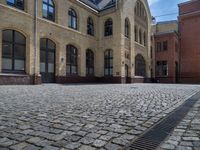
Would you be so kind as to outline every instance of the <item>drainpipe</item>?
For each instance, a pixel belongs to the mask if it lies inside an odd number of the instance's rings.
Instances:
[[[116,0],[116,10],[118,7],[118,0]]]
[[[37,66],[37,0],[34,0],[34,84],[37,84],[37,68],[36,70]]]

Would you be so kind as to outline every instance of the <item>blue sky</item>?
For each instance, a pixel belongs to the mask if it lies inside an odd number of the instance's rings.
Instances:
[[[152,15],[153,16],[160,16],[162,17],[156,17],[156,21],[158,22],[160,21],[175,20],[177,19],[178,11],[178,6],[176,6],[180,3],[185,2],[190,0],[148,0],[150,7]],[[174,13],[176,14],[171,15],[167,15],[165,14],[171,14]],[[162,15],[166,15],[166,16],[161,16]]]

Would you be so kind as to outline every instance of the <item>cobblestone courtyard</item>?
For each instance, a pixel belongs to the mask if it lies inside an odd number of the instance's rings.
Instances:
[[[200,86],[194,85],[178,85],[146,84],[118,85],[68,85],[46,84],[48,85],[24,86],[0,86],[0,150],[4,150],[11,149],[16,150],[20,149],[27,150],[36,150],[40,149],[44,150],[77,149],[86,150],[101,149],[114,150],[121,149],[142,134],[193,95],[200,91]],[[199,101],[191,111],[170,136],[161,147],[165,149],[186,148],[198,150],[200,143],[200,109]]]

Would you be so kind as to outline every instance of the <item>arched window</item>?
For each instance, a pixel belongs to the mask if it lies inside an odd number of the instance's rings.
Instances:
[[[11,6],[15,7],[19,9],[24,10],[24,0],[7,0],[7,4]]]
[[[106,50],[104,54],[104,72],[105,76],[113,76],[113,51],[111,50]]]
[[[77,30],[78,26],[77,25],[77,19],[78,21],[77,16],[77,14],[75,10],[71,8],[70,8],[68,12],[68,27],[69,27],[73,29]]]
[[[113,23],[112,19],[107,19],[104,26],[104,36],[111,36],[113,33]]]
[[[94,25],[93,20],[90,16],[87,21],[87,34],[94,36]]]
[[[135,75],[137,76],[141,76],[145,77],[146,75],[146,65],[145,60],[142,55],[138,54],[135,58]]]
[[[26,47],[26,38],[20,33],[14,30],[4,30],[3,33],[2,53],[2,68],[3,72],[8,72],[21,73],[25,73],[25,65]]]
[[[138,29],[136,25],[134,31],[135,29],[134,33],[135,31],[135,41],[138,42]]]
[[[139,33],[139,43],[142,44],[142,32],[140,28]]]
[[[144,31],[143,36],[143,41],[144,39],[143,43],[145,47],[147,43],[146,42],[146,33]]]
[[[55,6],[53,0],[43,0],[43,18],[53,21],[55,21]]]
[[[78,59],[77,61],[78,52],[77,48],[72,45],[67,45],[66,60],[66,67],[67,67],[66,69],[67,75],[77,75],[78,73]]]
[[[135,15],[139,17],[143,20],[146,21],[147,19],[147,15],[144,4],[141,2],[143,1],[137,0],[135,7]]]
[[[93,54],[92,50],[88,49],[86,52],[86,75],[89,76],[93,76],[94,74],[94,52]]]
[[[130,36],[130,26],[129,19],[127,17],[125,20],[125,37],[129,38]]]

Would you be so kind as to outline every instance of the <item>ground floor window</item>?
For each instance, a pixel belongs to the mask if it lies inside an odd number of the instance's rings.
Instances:
[[[88,49],[86,52],[86,75],[89,76],[93,76],[94,74],[94,55],[93,51]]]
[[[72,45],[67,45],[66,60],[66,71],[67,75],[77,75],[78,73],[78,62],[77,58],[78,54],[78,51],[76,47]]]
[[[18,32],[14,30],[4,30],[3,32],[2,49],[2,68],[3,72],[24,73],[25,73],[25,66],[26,48],[26,40],[25,36]]]
[[[135,75],[137,76],[141,76],[145,77],[146,75],[146,65],[144,57],[142,55],[138,54],[135,58]]]
[[[113,51],[111,50],[106,50],[104,54],[104,72],[105,76],[113,76]]]
[[[164,76],[168,76],[168,65],[167,61],[157,61],[156,64],[156,76],[163,77]]]

